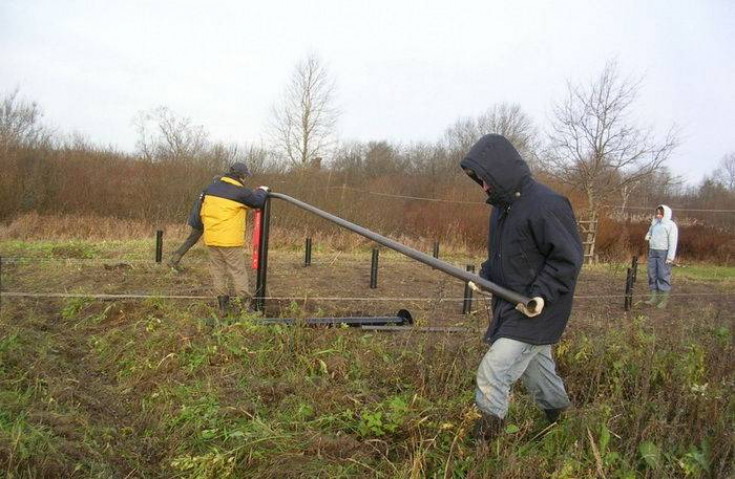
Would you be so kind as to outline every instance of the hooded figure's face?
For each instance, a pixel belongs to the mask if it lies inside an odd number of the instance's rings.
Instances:
[[[516,198],[522,194],[521,189],[525,179],[531,176],[530,170],[525,162],[520,156],[517,151],[505,137],[495,134],[489,134],[481,138],[470,150],[461,162],[461,166],[468,175],[481,186],[488,196],[488,203],[495,205],[509,205]]]
[[[659,221],[665,221],[672,220],[673,214],[671,208],[666,205],[662,205],[657,206],[656,215],[656,219]]]

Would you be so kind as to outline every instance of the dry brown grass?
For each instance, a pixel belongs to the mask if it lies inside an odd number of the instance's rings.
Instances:
[[[183,240],[189,234],[189,227],[184,223],[157,222],[90,215],[41,215],[37,213],[29,213],[20,216],[6,224],[0,224],[0,240],[20,240],[25,241],[48,240],[55,241],[78,240],[94,241],[115,240],[134,240],[151,238],[156,230],[165,230],[165,242],[175,242]],[[350,251],[370,249],[376,245],[371,241],[351,232],[334,228],[323,222],[324,230],[317,230],[313,227],[295,228],[293,226],[272,224],[270,242],[271,246],[281,248],[302,248],[307,236],[311,237],[315,248],[337,251]],[[466,241],[457,240],[453,241],[442,241],[440,245],[440,254],[481,255],[484,246],[476,247]],[[401,236],[389,236],[401,243],[418,250],[430,253],[433,248],[434,238]]]
[[[35,212],[22,215],[4,225],[0,225],[0,240],[69,240],[73,239],[94,240],[126,240],[150,237],[158,229],[164,229],[173,236],[177,237],[186,235],[187,226],[183,224],[158,224],[148,221],[89,215],[41,215]]]
[[[180,241],[188,235],[189,228],[184,221],[176,222],[161,222],[93,215],[42,215],[35,212],[24,214],[5,224],[0,224],[0,240],[85,240],[92,241],[115,240],[131,240],[151,238],[158,229],[165,230],[165,241]],[[365,250],[376,246],[373,242],[351,232],[341,229],[318,218],[300,222],[289,216],[289,210],[281,210],[273,217],[271,225],[271,246],[283,248],[302,248],[306,237],[312,237],[314,246],[328,250],[341,251]],[[435,225],[420,227],[418,234],[394,233],[398,228],[381,229],[381,221],[367,218],[368,224],[355,220],[360,224],[418,250],[430,253],[436,240],[440,240],[440,255],[483,256],[485,247],[485,237],[474,230],[471,235],[463,234],[451,235],[451,225],[446,225],[435,235],[430,234]],[[679,256],[688,261],[694,260],[728,264],[735,258],[735,235],[697,225],[680,226],[679,233]],[[603,218],[600,224],[597,251],[603,261],[620,261],[629,259],[631,255],[646,256],[648,246],[643,239],[648,226],[644,223],[626,223]],[[471,222],[465,213],[458,221],[465,224]],[[416,215],[419,224],[429,214]],[[478,219],[476,223],[486,228],[486,220]]]

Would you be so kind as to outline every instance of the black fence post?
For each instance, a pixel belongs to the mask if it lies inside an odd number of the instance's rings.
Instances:
[[[439,241],[434,241],[433,246],[433,257],[438,259],[439,255]]]
[[[268,249],[270,214],[270,207],[271,199],[269,195],[266,199],[262,210],[259,249],[259,259],[256,280],[255,307],[256,311],[264,312],[266,303],[267,271]]]
[[[632,257],[632,268],[633,270],[632,283],[635,283],[637,279],[638,263],[638,257],[637,255]]]
[[[371,267],[370,286],[371,289],[376,289],[378,280],[378,272],[379,248],[373,248],[372,253]]]
[[[311,264],[312,248],[312,239],[313,238],[307,237],[305,243],[305,253],[304,266],[310,266]]]
[[[624,307],[625,311],[629,311],[631,309],[633,300],[632,292],[633,288],[633,280],[632,282],[633,274],[633,269],[628,267],[627,272],[626,281],[625,296]]]
[[[472,298],[472,290],[470,287],[468,282],[465,283],[463,306],[461,314],[465,315],[471,312],[473,299]],[[474,273],[475,269],[474,265],[466,265],[466,271]]]
[[[156,238],[155,261],[157,263],[162,263],[163,241],[163,230],[156,230]]]

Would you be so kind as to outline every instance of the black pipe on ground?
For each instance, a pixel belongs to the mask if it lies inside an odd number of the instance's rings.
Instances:
[[[332,327],[339,326],[343,324],[353,327],[394,325],[395,326],[405,326],[413,324],[413,318],[409,311],[402,309],[394,316],[360,317],[314,318],[299,319],[289,318],[265,318],[256,321],[260,324],[269,325],[277,324],[288,325],[297,325],[301,324],[309,326],[323,326]]]
[[[488,281],[475,274],[467,272],[453,265],[440,260],[371,231],[365,228],[350,222],[289,196],[283,194],[270,192],[269,197],[280,199],[292,204],[367,238],[418,261],[441,271],[463,281],[472,283],[482,290],[489,292],[514,304],[522,303],[531,311],[535,310],[537,304],[532,299]]]

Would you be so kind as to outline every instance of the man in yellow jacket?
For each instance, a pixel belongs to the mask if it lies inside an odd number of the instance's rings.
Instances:
[[[239,162],[233,164],[227,173],[204,189],[200,215],[204,230],[204,242],[209,252],[209,266],[215,292],[217,296],[220,310],[224,315],[229,311],[230,291],[228,287],[228,276],[232,281],[235,295],[248,305],[252,296],[249,289],[247,268],[244,252],[247,210],[251,208],[261,208],[266,200],[269,188],[262,186],[254,190],[244,186],[246,178],[252,176],[247,166]]]

